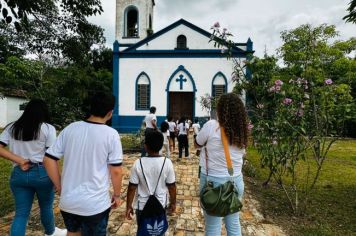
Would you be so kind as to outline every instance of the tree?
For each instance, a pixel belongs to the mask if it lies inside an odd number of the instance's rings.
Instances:
[[[29,54],[36,54],[39,58],[45,55],[51,55],[52,59],[64,60],[68,63],[88,64],[89,59],[88,54],[91,48],[95,45],[102,45],[105,41],[102,28],[92,24],[85,20],[87,16],[98,14],[102,12],[100,1],[94,0],[87,1],[65,0],[60,1],[56,0],[37,0],[33,1],[7,0],[0,0],[2,3],[2,9],[3,17],[8,18],[10,13],[9,9],[17,21],[13,24],[10,23],[1,25],[3,31],[7,31],[18,32],[12,37],[17,38],[18,46],[23,48]]]
[[[355,24],[356,24],[356,0],[351,0],[349,4],[349,6],[347,10],[348,10],[349,14],[344,17],[343,19],[347,21],[345,22],[351,22]]]
[[[278,51],[278,58],[266,55],[261,59],[257,58],[247,61],[247,69],[251,70],[253,74],[251,79],[244,72],[245,65],[235,65],[234,77],[237,82],[234,91],[240,94],[244,91],[248,93],[251,100],[249,109],[250,117],[254,126],[252,132],[254,144],[261,156],[261,165],[269,169],[270,174],[265,184],[274,179],[284,192],[294,213],[299,214],[308,203],[308,197],[317,182],[331,145],[338,139],[345,135],[345,122],[351,118],[354,101],[351,90],[352,82],[355,78],[354,59],[346,56],[355,49],[355,40],[339,41],[332,42],[338,34],[334,26],[324,24],[317,27],[305,25],[281,33],[283,44]],[[308,167],[305,176],[298,170],[297,165],[302,160]],[[283,67],[278,66],[277,59],[281,60]]]
[[[23,56],[25,52],[20,46],[21,43],[19,42],[20,38],[16,37],[17,32],[13,30],[12,31],[12,27],[8,28],[6,24],[2,22],[0,22],[0,63],[5,63],[6,60],[11,56],[21,57]]]

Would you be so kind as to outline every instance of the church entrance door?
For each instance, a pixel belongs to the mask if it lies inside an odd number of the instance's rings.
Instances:
[[[168,115],[172,117],[173,117],[174,121],[178,120],[179,119],[184,116],[188,119],[193,120],[193,113],[194,105],[193,107],[194,101],[194,93],[192,92],[170,92],[169,95],[169,108]]]

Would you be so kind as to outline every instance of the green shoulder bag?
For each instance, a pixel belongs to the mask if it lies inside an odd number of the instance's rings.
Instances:
[[[241,210],[242,204],[238,197],[238,192],[232,179],[218,186],[214,186],[212,182],[208,180],[208,155],[207,150],[205,145],[206,164],[207,174],[207,180],[205,185],[202,189],[200,193],[200,197],[201,205],[208,215],[223,217],[237,212]],[[226,160],[228,171],[230,176],[233,177],[233,169],[229,149],[227,138],[223,127],[221,127],[221,134]]]

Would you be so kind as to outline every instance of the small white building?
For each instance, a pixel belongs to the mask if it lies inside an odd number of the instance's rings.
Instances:
[[[117,0],[116,11],[116,39],[114,46],[113,91],[117,99],[112,122],[113,127],[122,132],[135,132],[140,128],[143,118],[149,111],[150,106],[155,106],[157,110],[158,125],[170,115],[175,119],[184,116],[192,120],[196,118],[203,120],[208,119],[209,114],[201,108],[199,101],[201,96],[208,94],[214,97],[233,90],[234,84],[231,79],[233,70],[233,61],[227,59],[220,49],[214,47],[214,43],[209,42],[212,34],[183,19],[178,20],[165,28],[155,33],[152,32],[153,12],[155,4],[154,0]],[[246,43],[237,43],[233,50],[233,57],[246,59],[253,51],[253,43],[249,38]]]
[[[24,105],[27,101],[23,96],[17,95],[4,95],[0,94],[0,127],[2,128],[6,126],[8,124],[18,119],[22,114],[24,109]]]

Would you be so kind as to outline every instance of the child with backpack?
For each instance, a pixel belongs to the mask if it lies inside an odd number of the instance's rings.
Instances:
[[[169,205],[168,209],[170,212],[174,212],[176,207],[176,194],[175,175],[173,165],[170,159],[169,159],[158,154],[163,145],[163,135],[158,131],[154,131],[147,133],[144,146],[149,156],[143,157],[135,161],[131,170],[131,174],[129,183],[127,196],[126,217],[131,220],[134,213],[136,214],[137,224],[138,226],[137,235],[164,235],[168,228],[166,209],[168,205],[168,192],[169,194]]]

